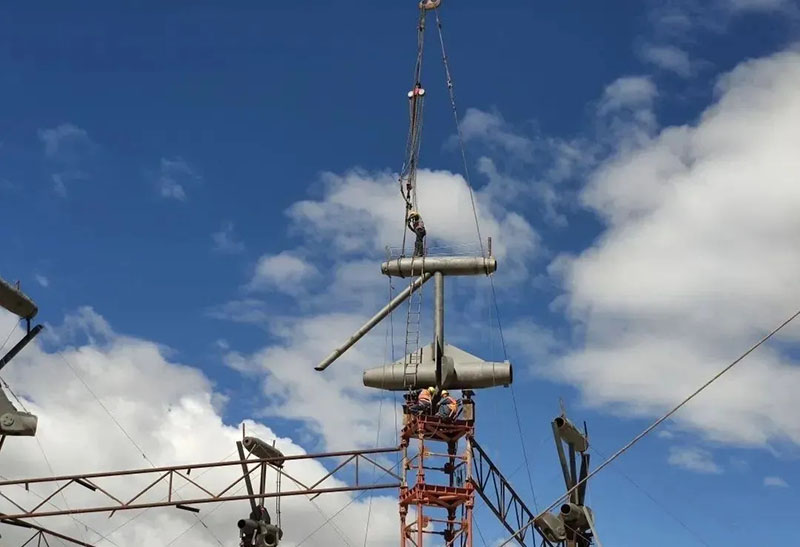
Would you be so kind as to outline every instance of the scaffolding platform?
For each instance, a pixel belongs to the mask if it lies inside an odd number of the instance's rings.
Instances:
[[[473,485],[469,483],[462,487],[417,483],[411,488],[405,489],[400,496],[400,504],[407,506],[411,504],[420,504],[433,507],[438,507],[449,510],[454,510],[462,505],[470,502],[474,499],[473,492]]]
[[[404,415],[404,426],[401,432],[401,438],[405,440],[413,438],[445,442],[447,443],[456,442],[466,436],[474,436],[474,420],[453,419],[446,419],[433,415],[416,415],[408,413]]]

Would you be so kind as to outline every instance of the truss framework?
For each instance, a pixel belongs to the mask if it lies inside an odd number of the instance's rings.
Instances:
[[[528,545],[536,545],[536,531],[531,527],[530,533],[525,525],[534,521],[535,515],[526,505],[497,467],[491,460],[488,455],[473,438],[471,442],[473,468],[470,481],[476,491],[507,530],[512,533],[515,540],[524,547]],[[542,536],[541,545],[553,546]]]
[[[0,519],[1,523],[29,529],[34,531],[34,534],[20,547],[33,546],[41,547],[42,545],[49,547],[48,537],[59,539],[62,543],[65,542],[83,547],[93,547],[91,544],[34,524],[14,519]]]
[[[200,511],[194,505],[218,502],[270,498],[278,496],[319,495],[328,493],[399,488],[402,477],[378,461],[380,457],[399,452],[399,447],[287,456],[280,458],[251,459],[153,468],[0,481],[0,496],[10,501],[11,488],[23,486],[26,490],[32,485],[45,485],[55,489],[35,506],[27,509],[19,504],[12,502],[18,512],[3,515],[2,521],[88,513],[114,513],[118,511],[171,506],[194,512]],[[234,493],[234,488],[258,471],[265,472],[267,465],[298,487],[288,491],[238,495]],[[314,482],[302,481],[285,470],[292,465],[277,467],[278,463],[290,464],[296,461],[339,459],[343,460]],[[68,489],[75,490],[76,486],[97,493],[88,500],[79,500],[69,510],[48,510],[43,507],[58,494]],[[147,486],[131,495],[122,495],[107,484],[111,478],[138,476],[152,479]],[[191,477],[192,471],[223,470],[234,475],[234,479],[220,487],[207,486],[211,478],[205,477],[202,484],[198,473]],[[365,465],[372,472],[380,473],[380,482],[365,484],[361,482]],[[181,500],[176,493],[179,484],[181,488],[190,485],[194,486],[198,494]],[[156,494],[160,491],[163,496],[157,501],[145,501],[143,496]],[[345,484],[331,486],[325,482],[335,479]]]

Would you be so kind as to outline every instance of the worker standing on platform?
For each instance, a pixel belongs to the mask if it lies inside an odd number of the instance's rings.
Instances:
[[[408,227],[416,236],[414,248],[414,256],[419,257],[423,256],[425,251],[425,245],[424,241],[426,236],[426,230],[420,215],[415,211],[411,210],[408,214],[407,223],[408,221]]]
[[[417,402],[413,405],[409,407],[409,411],[418,415],[427,414],[431,414],[433,397],[436,391],[436,387],[429,387],[429,388],[420,390],[417,395]]]
[[[441,392],[441,399],[439,400],[437,414],[440,418],[454,420],[458,413],[458,400],[453,397],[446,389]]]

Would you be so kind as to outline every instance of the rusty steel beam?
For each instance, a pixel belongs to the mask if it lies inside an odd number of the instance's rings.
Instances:
[[[395,488],[400,486],[401,477],[366,456],[396,453],[400,448],[384,448],[278,457],[283,462],[298,460],[316,460],[341,457],[346,459],[309,487],[289,474],[284,467],[279,468],[271,464],[277,458],[247,459],[225,462],[215,462],[143,469],[0,481],[0,496],[5,497],[1,489],[13,486],[22,486],[28,489],[31,484],[53,485],[56,489],[32,509],[26,509],[14,503],[19,513],[0,515],[0,519],[25,519],[52,516],[107,512],[112,513],[123,510],[186,506],[227,501],[251,500],[286,496],[309,495],[315,496],[328,493]],[[233,488],[242,481],[249,482],[250,474],[259,469],[264,474],[268,465],[297,484],[299,489],[284,492],[256,493],[250,489],[246,495],[233,495]],[[88,486],[100,496],[100,500],[87,502],[85,506],[64,510],[42,510],[45,504],[57,494],[67,489],[74,483],[84,488]],[[155,477],[147,485],[125,501],[126,496],[116,496],[97,484],[101,479],[139,475]],[[240,468],[233,481],[220,490],[206,488],[194,480],[189,479],[189,473],[194,470],[227,468],[226,467]],[[327,488],[320,486],[349,463],[355,463],[354,484]],[[385,474],[381,483],[363,485],[359,483],[359,459]],[[180,478],[199,489],[198,497],[191,499],[178,499],[175,495],[175,476]],[[159,485],[167,486],[166,495],[159,501],[137,501],[145,494],[155,489]]]
[[[29,529],[36,532],[33,537],[26,542],[26,544],[35,539],[37,535],[48,535],[66,542],[83,547],[95,547],[90,544],[60,533],[51,530],[37,525],[4,517],[0,519],[0,523],[6,524]]]
[[[116,477],[141,474],[150,474],[160,472],[192,470],[236,466],[241,466],[243,460],[227,461],[210,462],[159,467],[142,468],[130,470],[125,470],[45,477],[4,480],[0,481],[0,487],[15,485],[33,484],[47,482],[59,482],[80,479],[86,481],[90,479],[108,477]],[[275,463],[279,461],[287,461],[330,458],[355,455],[380,454],[388,454],[401,451],[401,447],[391,447],[389,448],[381,448],[323,453],[317,453],[258,459],[257,458],[244,460],[244,463],[252,464],[257,463]]]
[[[22,519],[93,513],[112,512],[125,510],[144,509],[182,505],[193,505],[232,501],[241,501],[254,499],[317,494],[336,493],[355,491],[387,489],[399,488],[401,483],[376,483],[378,484],[311,489],[248,495],[232,495],[228,496],[188,499],[177,501],[150,502],[126,505],[78,508],[69,510],[62,510],[9,514],[9,518]]]

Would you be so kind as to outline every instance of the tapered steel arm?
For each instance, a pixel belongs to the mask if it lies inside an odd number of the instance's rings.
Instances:
[[[383,308],[359,329],[341,346],[333,351],[328,357],[315,367],[315,370],[320,371],[324,370],[380,322],[384,318],[396,308],[432,277],[432,274],[426,272],[418,278],[394,298]]]

